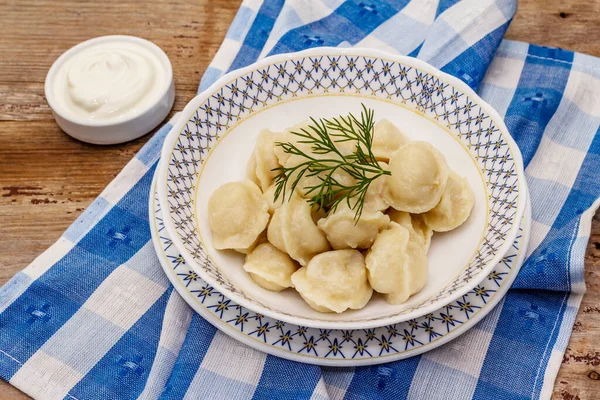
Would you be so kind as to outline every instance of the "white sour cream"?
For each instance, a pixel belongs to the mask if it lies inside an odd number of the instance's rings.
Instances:
[[[164,66],[156,55],[140,44],[134,42],[117,40],[96,43],[76,53],[62,64],[54,82],[54,96],[63,109],[76,116],[99,121],[106,121],[131,117],[142,112],[156,102],[165,90],[165,73]]]

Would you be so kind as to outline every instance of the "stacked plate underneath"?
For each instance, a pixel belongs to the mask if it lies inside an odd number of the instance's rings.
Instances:
[[[291,360],[321,365],[348,366],[375,364],[407,358],[433,349],[464,333],[491,311],[509,289],[523,262],[529,236],[531,215],[520,153],[498,114],[461,81],[415,59],[396,56],[373,50],[318,48],[295,54],[274,56],[225,76],[189,103],[166,139],[150,197],[150,221],[154,246],[165,272],[178,292],[193,309],[223,332],[256,349]],[[259,131],[264,128],[280,131],[312,116],[320,117],[341,114],[358,109],[362,104],[374,109],[377,117],[389,119],[412,139],[429,142],[443,153],[451,167],[466,178],[475,192],[475,207],[466,225],[455,231],[434,236],[429,257],[429,280],[424,289],[401,306],[390,306],[376,295],[365,308],[337,314],[323,314],[309,308],[292,289],[274,294],[255,285],[241,267],[243,258],[214,250],[206,216],[206,200],[216,188],[226,182],[244,179],[246,164]]]
[[[531,214],[528,208],[520,224],[518,236],[508,252],[487,277],[467,294],[435,311],[404,322],[367,329],[356,329],[352,330],[309,328],[270,318],[239,305],[229,299],[203,280],[189,265],[175,246],[164,225],[163,213],[153,184],[153,192],[150,203],[150,222],[153,244],[165,273],[177,291],[192,308],[214,326],[235,339],[257,349],[276,356],[296,361],[319,365],[338,366],[370,365],[403,359],[429,351],[457,337],[472,327],[493,309],[507,292],[519,271],[525,256],[529,234]]]

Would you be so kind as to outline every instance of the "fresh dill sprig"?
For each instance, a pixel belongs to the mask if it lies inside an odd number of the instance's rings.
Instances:
[[[335,211],[340,204],[345,201],[350,209],[355,211],[355,220],[358,221],[363,211],[365,199],[370,184],[382,175],[390,175],[389,171],[384,170],[377,161],[372,151],[374,128],[374,110],[366,108],[363,103],[360,119],[350,113],[346,116],[340,116],[330,119],[320,119],[310,118],[312,123],[306,128],[291,132],[298,137],[297,143],[300,147],[291,142],[277,142],[284,152],[301,159],[300,163],[292,167],[280,167],[274,170],[279,172],[275,178],[275,202],[281,197],[289,199],[304,177],[317,177],[320,183],[304,187],[309,203],[318,210],[325,210],[327,214]],[[336,173],[344,173],[353,178],[353,184],[344,184],[334,177]],[[355,149],[349,154],[343,154],[335,143],[350,143]],[[309,147],[311,151],[305,151],[301,148]]]

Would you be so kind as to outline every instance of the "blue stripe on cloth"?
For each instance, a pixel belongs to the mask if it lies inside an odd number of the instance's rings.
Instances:
[[[124,220],[122,223],[115,223],[109,233],[110,239],[109,243],[110,251],[114,251],[114,247],[122,246],[124,245],[136,251],[141,248],[140,243],[148,241],[151,237],[144,234],[149,234],[148,211],[149,191],[158,162],[155,162],[130,191],[118,202],[118,208],[129,215],[133,216],[135,221],[145,221],[141,223],[148,231],[139,230],[139,242],[137,235],[129,234],[128,225]],[[114,230],[117,234],[111,234]],[[124,234],[125,238],[120,237]]]
[[[510,104],[512,97],[514,93],[514,88],[506,88],[484,83],[479,89],[478,94],[496,110],[501,117],[503,117]]]
[[[394,399],[407,398],[417,367],[434,371],[441,379],[429,384],[443,386],[444,382],[469,383],[478,378],[474,398],[535,398],[541,394],[547,366],[550,379],[558,365],[550,357],[564,351],[578,303],[572,293],[573,303],[567,308],[568,291],[574,283],[583,282],[583,255],[587,237],[580,236],[581,215],[600,194],[597,183],[600,150],[599,119],[587,101],[595,92],[565,90],[571,69],[599,78],[598,59],[565,51],[505,41],[500,47],[505,59],[493,80],[500,88],[493,95],[507,97],[496,105],[506,112],[509,127],[523,151],[527,165],[536,156],[530,174],[534,219],[541,231],[547,226],[549,233],[523,267],[514,285],[544,291],[512,290],[505,298],[489,347],[479,376],[464,375],[460,367],[447,362],[429,362],[419,356],[385,365],[339,370],[317,368],[267,356],[257,387],[258,374],[247,380],[225,377],[202,363],[211,345],[216,346],[215,328],[195,313],[187,333],[177,356],[165,347],[166,372],[149,373],[157,360],[161,326],[165,320],[166,297],[172,292],[151,250],[147,218],[148,190],[163,139],[171,128],[167,123],[136,157],[150,169],[114,208],[102,198],[64,236],[78,244],[53,266],[34,282],[21,275],[0,291],[0,299],[15,299],[0,316],[0,376],[7,380],[41,347],[76,371],[84,371],[90,367],[47,344],[61,337],[55,333],[69,322],[74,324],[81,319],[82,332],[94,327],[94,321],[110,327],[105,321],[82,310],[81,306],[117,267],[131,268],[158,284],[157,295],[167,291],[125,334],[114,328],[116,344],[109,351],[92,348],[88,354],[99,353],[97,363],[69,394],[82,398],[136,398],[146,386],[154,395],[162,389],[162,399],[178,399],[200,393],[225,397],[231,393],[258,398],[317,398],[330,389],[330,397]],[[468,3],[450,0],[430,1],[439,19],[428,27],[429,15],[419,10],[417,0],[400,16],[408,1],[345,1],[329,0],[318,2],[267,0],[247,0],[242,6],[226,37],[237,45],[220,49],[221,56],[205,73],[199,90],[205,89],[224,73],[225,60],[234,60],[232,69],[253,62],[262,54],[270,33],[274,33],[271,54],[325,45],[353,45],[365,39],[417,55],[425,42],[429,45],[429,58],[441,60],[440,67],[477,87],[515,10],[516,0],[480,1],[484,15],[468,15]],[[546,175],[538,161],[552,158],[547,148],[561,149],[576,156],[568,172],[555,179]],[[476,18],[464,30],[455,18]],[[541,199],[549,196],[561,197],[545,209]],[[111,187],[116,199],[122,194],[117,187]],[[147,382],[151,376],[160,376],[160,382]],[[418,21],[412,26],[404,17]],[[232,52],[242,40],[238,54]],[[237,361],[227,358],[225,366]],[[167,372],[173,372],[165,386]],[[431,393],[443,393],[444,386]],[[108,340],[97,339],[107,347]],[[208,383],[212,390],[202,392]],[[286,33],[286,14],[290,24]]]
[[[438,17],[445,11],[460,1],[461,0],[439,0],[438,7],[436,13],[436,18]]]
[[[455,76],[462,80],[475,90],[477,90],[486,73],[488,67],[494,57],[495,51],[501,41],[509,25],[510,20],[470,47],[458,56],[451,62],[445,65],[441,70]]]
[[[471,400],[493,400],[497,399],[508,400],[529,400],[533,399],[530,396],[520,395],[508,390],[495,386],[484,381],[480,380],[477,386],[477,390],[473,396]]]
[[[573,245],[571,249],[571,264],[569,267],[571,287],[575,292],[575,285],[579,286],[576,290],[580,293],[582,292],[581,288],[586,286],[584,277],[585,271],[584,264],[584,260],[589,240],[588,236],[579,236],[573,241]],[[582,221],[580,221],[580,227]],[[582,222],[586,224],[586,221]]]
[[[321,372],[319,367],[312,365],[290,362],[268,354],[259,383],[252,399],[287,399],[291,400],[310,399],[316,386],[321,376]]]
[[[4,380],[8,382],[13,375],[20,369],[23,364],[24,363],[15,358],[10,354],[0,349],[0,377]]]
[[[177,291],[171,290],[168,302],[166,306],[162,323],[160,341],[144,391],[140,395],[139,399],[157,399],[163,391],[172,372],[182,346],[194,312],[187,304]]]
[[[548,226],[552,226],[556,216],[554,213],[550,213],[547,208],[546,208],[553,199],[547,199],[547,193],[553,193],[555,198],[562,199],[566,199],[570,191],[569,187],[550,179],[546,179],[536,178],[532,176],[527,176],[527,183],[530,194],[530,198],[534,206],[532,208],[532,219],[537,222]]]
[[[352,380],[354,373],[354,368],[345,368],[325,367],[321,368],[323,379],[328,389],[328,393],[330,390],[336,392],[345,393]],[[332,398],[336,398],[333,393],[330,393]]]
[[[227,38],[232,40],[239,41],[245,36],[245,32],[247,27],[247,21],[253,19],[255,11],[250,8],[245,6],[242,4],[238,10],[234,19],[227,32],[226,37]]]
[[[368,398],[387,399],[391,400],[407,398],[413,378],[422,356],[416,356],[411,358],[382,365],[358,368],[355,371],[352,381],[347,389],[345,399],[350,400],[356,400]]]
[[[422,43],[418,46],[412,51],[407,55],[410,57],[417,57],[417,56],[421,49],[423,45],[423,43]]]
[[[570,296],[570,292],[552,294],[556,295],[557,299],[563,296],[559,307],[556,301],[557,306],[553,306],[556,313],[556,317],[554,325],[551,328],[551,334],[548,339],[538,363],[538,368],[535,372],[531,398],[540,398],[540,392],[542,388],[546,369],[552,354],[553,350],[556,346],[561,332],[560,330],[563,320],[567,316],[566,312],[568,308],[568,300]],[[543,296],[543,292],[541,291],[536,293]]]
[[[90,367],[89,360],[101,358],[103,354],[99,352],[110,348],[115,342],[115,338],[121,337],[127,332],[125,328],[117,325],[108,318],[82,306],[75,314],[63,327],[61,331],[52,337],[42,346],[41,350],[44,354],[49,356],[76,371],[83,376],[88,372]],[[102,330],[103,335],[97,335],[98,328]],[[65,346],[68,341],[69,346]],[[98,351],[95,349],[103,349]]]
[[[113,207],[109,213],[81,240],[77,247],[90,253],[111,261],[118,265],[124,263],[129,259],[146,243],[150,240],[150,234],[147,222],[118,207]],[[94,281],[89,283],[99,283],[103,280],[104,276],[98,274],[99,271],[90,271],[90,274]],[[66,271],[58,270],[57,273],[60,274]]]
[[[593,56],[586,54],[578,53],[574,54],[572,69],[576,71],[586,72],[597,79],[600,79],[600,69],[598,66],[598,57]]]
[[[280,35],[284,33],[292,28],[298,27],[304,25],[302,19],[295,8],[287,3],[285,4],[281,11],[278,19],[271,32],[271,36],[269,38],[269,42],[273,40],[279,39]],[[261,51],[262,54],[269,49],[265,46]],[[271,47],[273,44],[271,42]]]
[[[201,80],[200,85],[198,89],[198,93],[202,92],[208,88],[219,78],[223,75],[223,71],[219,69],[209,66],[205,72]]]
[[[589,110],[591,107],[576,103],[579,99],[573,99],[563,96],[560,106],[560,115],[567,116],[562,118],[551,121],[544,133],[545,137],[562,146],[579,151],[583,153],[587,152],[593,138],[597,135],[600,124],[600,117],[590,114],[582,109],[582,106]],[[589,89],[584,91],[580,82],[577,93],[569,93],[568,96],[581,96],[581,98],[585,98],[589,96]],[[591,77],[586,74],[585,83],[590,83]],[[575,129],[578,133],[578,135],[571,134]],[[577,86],[577,84],[570,84]]]
[[[27,290],[0,315],[0,350],[9,354],[21,362],[25,362],[51,337],[71,318],[96,288],[118,265],[99,256],[88,252],[81,248],[75,247],[62,259],[58,262],[45,274],[31,284]],[[64,281],[65,269],[78,278]],[[6,380],[12,376],[4,376]]]
[[[533,291],[511,290],[507,295],[479,377],[479,381],[474,394],[473,399],[528,398],[538,398],[534,394],[534,386],[539,378],[543,378],[547,362],[546,355],[548,349],[552,349],[557,338],[568,296],[568,293],[546,291]],[[510,360],[510,365],[498,360]]]
[[[411,382],[411,390],[408,397],[418,399],[467,399],[477,383],[477,377],[466,372],[434,360],[426,356],[421,358],[418,368],[418,375]],[[435,380],[435,385],[429,384]],[[461,367],[466,368],[463,366],[456,366]]]
[[[600,195],[600,187],[597,183],[597,167],[600,163],[600,130],[599,130],[588,150],[575,181],[567,196],[562,195],[566,200],[554,221],[540,221],[552,225],[544,241],[544,245],[535,250],[524,264],[515,282],[513,287],[524,288],[534,288],[558,290],[570,290],[569,272],[564,270],[570,263],[570,253],[578,233],[579,219],[582,213],[591,207]],[[551,193],[556,194],[561,186],[548,182],[549,188],[539,187],[539,180],[529,178],[533,202],[536,203],[534,195]],[[534,207],[540,215],[537,219],[542,219],[544,210],[538,210]]]
[[[164,293],[152,306],[121,338],[76,385],[69,394],[78,399],[87,399],[91,398],[104,399],[132,399],[137,398],[144,388],[157,350],[160,337],[161,326],[167,302],[171,293],[172,287]]]
[[[78,242],[87,232],[110,208],[111,204],[101,196],[99,196],[91,203],[77,219],[76,221],[72,223],[69,227],[63,234],[64,237],[74,243]]]
[[[31,277],[21,271],[15,275],[5,284],[0,288],[0,313],[15,299],[27,288],[32,281]]]
[[[155,283],[164,288],[171,286],[171,284],[161,267],[155,251],[152,242],[147,242],[126,264],[127,268],[138,273],[147,279]]]
[[[498,28],[506,27],[510,19],[506,19],[503,12],[498,9],[498,2],[506,3],[506,5],[512,7],[514,13],[516,6],[515,2],[511,0],[484,1],[474,0],[464,0],[449,9],[439,18],[434,22],[418,56],[421,59],[440,69],[451,63],[474,44],[479,42],[490,35],[495,36]],[[486,69],[490,64],[472,64],[476,67],[466,64],[467,68]],[[496,47],[493,47],[491,56],[495,53]],[[477,88],[476,84],[470,85]],[[467,73],[468,79],[472,79]]]
[[[422,22],[400,11],[368,35],[366,42],[360,42],[361,47],[366,44],[368,45],[370,37],[376,38],[379,42],[384,43],[400,54],[410,54],[421,45],[429,30],[429,26]],[[399,25],[413,34],[410,35],[396,35]]]
[[[560,228],[565,226],[572,220],[577,218],[586,210],[591,207],[594,202],[600,195],[600,187],[597,176],[600,163],[600,128],[594,138],[588,150],[568,198],[557,217],[553,227]]]
[[[111,209],[77,245],[79,247],[113,262],[121,264],[127,261],[144,245],[151,239],[146,207],[145,212],[143,200],[148,201],[148,190],[156,165],[149,169],[146,173],[117,205]],[[104,277],[98,273],[96,279],[90,283],[96,282],[100,283]]]
[[[192,399],[201,397],[209,399],[251,399],[256,389],[255,383],[243,382],[237,379],[224,376],[205,368],[201,367],[197,369],[193,380],[190,384],[190,390],[186,395],[187,398]]]
[[[506,113],[505,120],[507,126],[522,152],[525,166],[529,164],[539,145],[547,125],[559,106],[570,72],[570,63],[573,59],[573,53],[531,45],[523,69],[519,83],[514,95],[513,100]]]
[[[516,12],[517,4],[517,2],[510,0],[494,0],[494,2],[498,9],[503,13],[504,17],[507,21],[512,19]]]
[[[523,265],[513,285],[514,288],[535,288],[546,290],[566,291],[570,290],[570,278],[567,266],[570,262],[571,251],[579,226],[579,220],[573,220],[571,223],[561,229],[557,229],[553,228],[547,236],[544,242],[544,246],[541,246],[531,254]]]
[[[336,46],[345,41],[351,44],[356,44],[371,32],[405,7],[409,0],[392,0],[376,2],[364,2],[355,0],[353,1],[346,1],[331,14],[320,20],[289,31],[282,37],[269,54],[275,54],[298,51],[313,47],[328,46]]]
[[[207,352],[213,338],[217,330],[209,323],[197,314],[194,314],[187,333],[186,338],[172,373],[160,398],[164,400],[171,399],[175,400],[182,399],[185,395],[191,383]]]
[[[151,239],[147,219],[137,218],[119,205],[129,203],[132,197],[148,199],[148,181],[142,178],[104,218],[95,225],[73,249],[27,288],[27,290],[0,315],[0,350],[23,362],[28,359],[53,335],[65,324],[113,270],[129,259],[144,245]],[[152,176],[154,168],[151,168],[145,175]],[[65,276],[75,277],[65,280]]]
[[[165,123],[153,136],[142,148],[137,154],[136,157],[139,160],[145,165],[150,165],[154,163],[159,159],[162,146],[163,142],[167,135],[170,131],[173,126],[169,123]]]
[[[554,349],[555,351],[564,352],[567,348],[571,334],[571,328],[573,325],[577,316],[580,304],[584,294],[578,293],[571,293],[567,302],[567,307],[565,307],[565,312],[563,316],[563,324],[568,323],[567,329],[559,333]],[[581,257],[581,258],[583,262],[583,257]]]
[[[322,3],[330,9],[334,9],[337,8],[342,2],[346,0],[322,0]],[[377,1],[381,1],[379,0],[374,0]]]
[[[583,182],[579,182],[578,186],[584,190],[572,188],[565,204],[561,209],[553,226],[554,229],[561,229],[571,223],[575,219],[579,218],[582,213],[590,207],[600,195],[600,186],[598,186],[598,181],[594,182],[587,181],[588,185],[584,186]],[[582,169],[582,171],[585,167],[585,163]],[[584,173],[589,174],[589,171]]]
[[[256,61],[269,36],[277,18],[285,2],[284,0],[264,0],[254,21],[244,41],[240,50],[229,68],[229,71],[237,69],[248,65]]]

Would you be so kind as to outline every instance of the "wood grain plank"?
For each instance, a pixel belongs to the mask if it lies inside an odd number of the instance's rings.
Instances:
[[[553,47],[559,47],[600,57],[600,47],[597,42],[600,37],[600,26],[598,22],[600,17],[600,2],[593,0],[520,0],[518,6],[518,10],[505,38]]]
[[[79,142],[64,134],[55,124],[44,97],[44,78],[53,61],[64,51],[83,40],[102,35],[117,34],[135,35],[151,40],[164,50],[172,61],[176,90],[176,98],[173,110],[180,110],[195,95],[200,78],[219,47],[241,0],[215,1],[108,1],[98,2],[76,1],[29,1],[0,2],[0,135],[0,217],[4,222],[0,228],[0,284],[4,283],[53,243],[130,160],[151,135],[147,135],[133,142],[115,146],[95,146]],[[0,382],[0,398],[25,399],[29,397],[4,382]]]
[[[86,39],[107,34],[129,34],[149,39],[164,49],[172,61],[177,93],[174,110],[180,110],[195,94],[200,77],[215,54],[239,6],[240,0],[211,1],[207,0],[146,0],[142,2],[131,0],[105,0],[101,2],[45,0],[0,1],[0,177],[0,267],[0,285],[48,248],[116,175],[148,139],[150,135],[122,145],[104,147],[85,144],[72,139],[60,131],[54,122],[44,97],[44,78],[51,64],[65,50]],[[585,296],[556,383],[552,399],[596,399],[600,390],[600,221],[597,215],[593,222],[592,235],[587,251],[585,277],[588,290]],[[600,0],[520,0],[518,12],[507,33],[507,38],[563,48],[600,56]],[[0,382],[0,398],[23,399],[28,397],[4,382]]]

